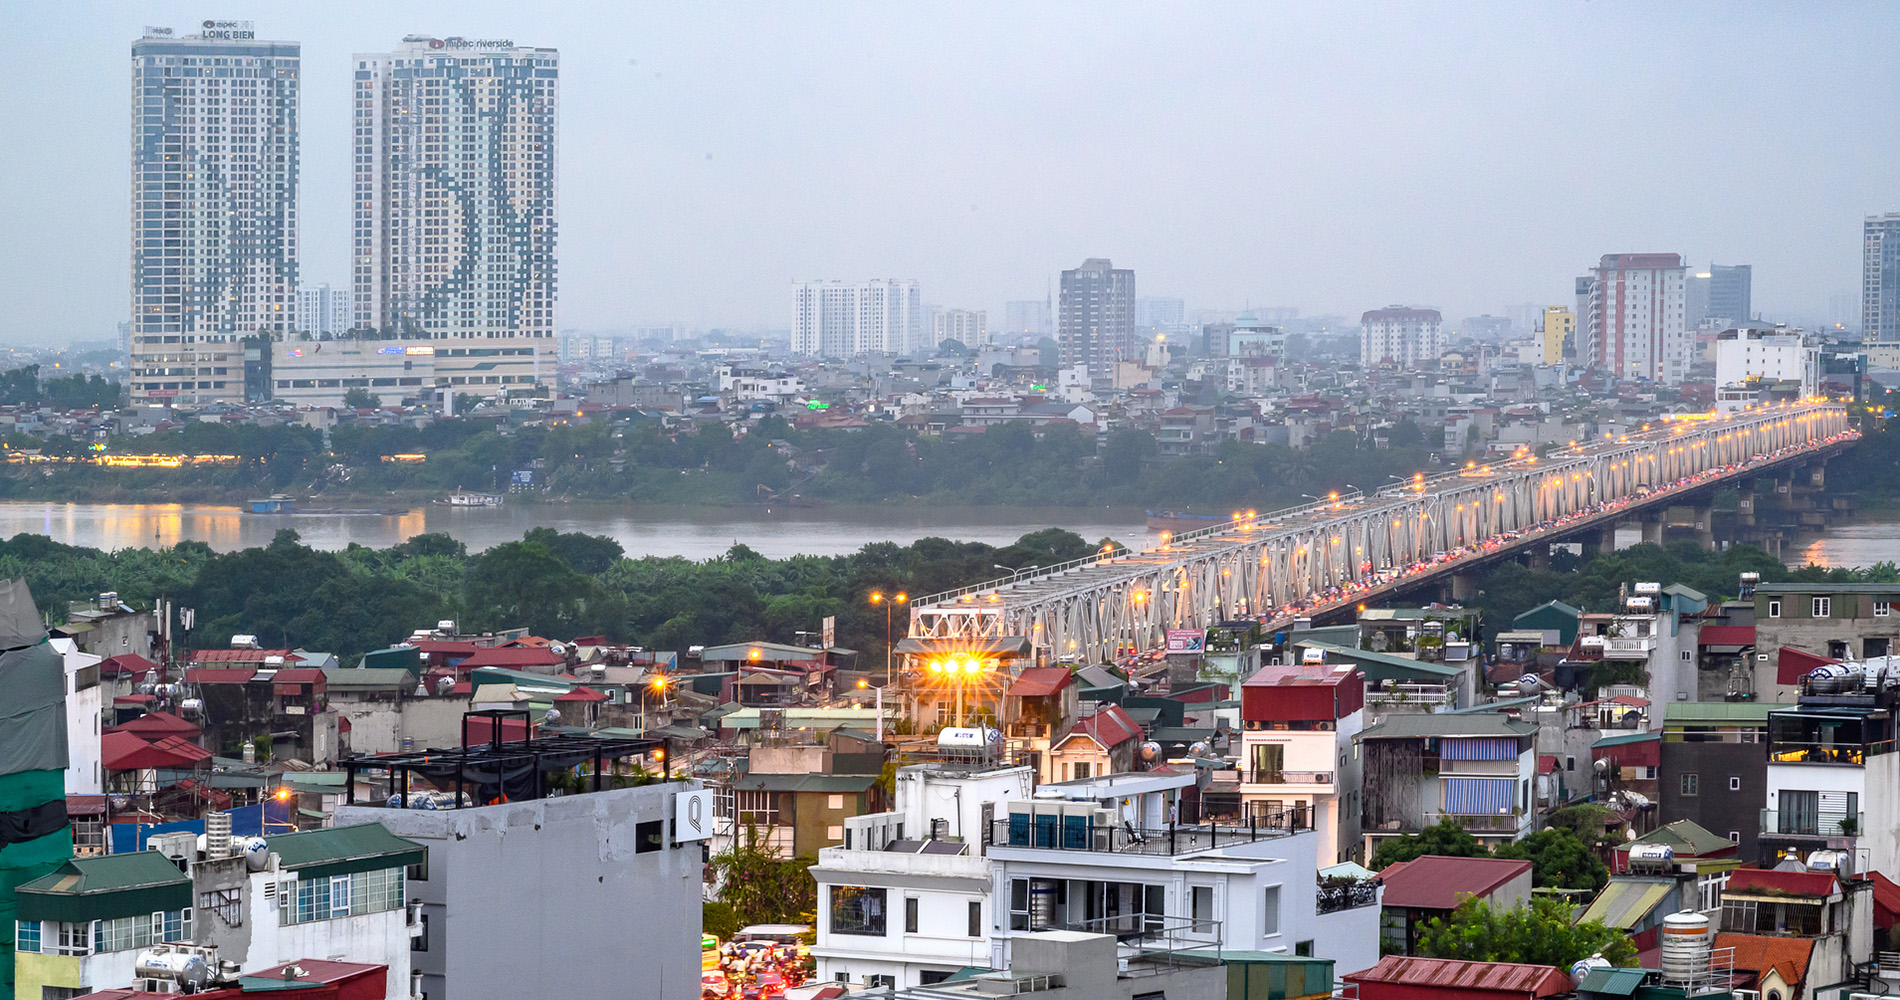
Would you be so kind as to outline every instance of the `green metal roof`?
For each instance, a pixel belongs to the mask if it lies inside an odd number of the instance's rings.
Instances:
[[[1672,722],[1680,723],[1705,722],[1716,724],[1742,722],[1765,726],[1769,712],[1795,706],[1782,703],[1752,702],[1670,702],[1665,705],[1664,714],[1665,725]]]
[[[280,856],[282,867],[297,871],[299,878],[314,878],[402,866],[420,863],[427,854],[423,845],[394,835],[378,822],[351,826],[269,836],[267,842],[269,849]]]
[[[1425,675],[1440,679],[1461,676],[1464,672],[1460,668],[1431,663],[1393,654],[1376,652],[1312,640],[1298,640],[1293,645],[1324,650],[1329,654],[1337,654],[1338,660],[1328,662],[1351,662],[1360,666],[1362,674],[1369,680],[1384,680],[1407,674],[1412,676]]]
[[[1657,844],[1669,846],[1681,854],[1692,857],[1699,857],[1716,852],[1734,848],[1735,843],[1687,819],[1682,819],[1664,825],[1636,839],[1633,844]]]
[[[1625,968],[1600,968],[1591,970],[1576,986],[1579,991],[1613,996],[1630,996],[1643,986],[1649,974],[1646,970]]]
[[[155,850],[69,860],[53,872],[19,886],[16,895],[20,920],[88,921],[184,909],[192,905],[192,881],[169,860]]]
[[[389,690],[412,691],[417,682],[417,674],[401,667],[359,667],[355,668],[324,668],[324,674],[327,688],[333,692],[344,690]]]
[[[1647,731],[1638,732],[1601,737],[1592,744],[1593,747],[1601,747],[1621,745],[1650,740],[1659,740],[1661,734]]]
[[[1579,918],[1578,922],[1597,920],[1614,929],[1628,930],[1633,928],[1655,909],[1677,887],[1674,879],[1627,878],[1612,878]]]

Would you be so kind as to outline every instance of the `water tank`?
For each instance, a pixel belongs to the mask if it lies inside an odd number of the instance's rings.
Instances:
[[[265,870],[268,866],[269,849],[266,840],[261,837],[239,837],[233,839],[233,849],[244,857],[247,870],[254,872]]]
[[[1612,964],[1599,953],[1577,961],[1570,966],[1569,971],[1573,985],[1580,985],[1583,979],[1593,970],[1613,967]]]
[[[1812,670],[1805,676],[1811,692],[1817,694],[1831,694],[1858,687],[1860,683],[1859,671],[1846,664],[1825,664]]]
[[[1301,662],[1304,664],[1317,664],[1324,662],[1324,650],[1313,647],[1304,647],[1301,651]]]
[[[235,649],[256,649],[260,648],[258,639],[255,635],[245,634],[235,634],[231,637],[230,646]]]
[[[436,631],[446,635],[452,635],[457,634],[457,628],[455,620],[439,620],[436,624]]]
[[[1816,850],[1807,855],[1805,863],[1810,870],[1840,873],[1844,873],[1847,866],[1848,856],[1846,852],[1837,850]]]
[[[179,704],[180,713],[187,715],[203,715],[203,700],[198,698],[187,698],[181,700]]]
[[[1001,742],[1001,734],[996,730],[983,727],[948,727],[940,731],[937,742],[939,749],[974,750],[985,750]]]
[[[1639,582],[1634,584],[1632,590],[1636,594],[1658,595],[1661,591],[1661,585],[1657,582]]]
[[[134,977],[159,980],[176,983],[186,988],[186,992],[196,992],[204,987],[210,976],[210,968],[205,959],[199,955],[176,951],[153,951],[140,952],[135,961]]]
[[[1189,757],[1199,759],[1211,756],[1211,749],[1208,743],[1201,741],[1197,741],[1190,745],[1187,752]]]
[[[1712,943],[1711,928],[1708,918],[1693,911],[1683,911],[1665,917],[1661,930],[1661,964],[1664,981],[1676,984],[1687,984],[1708,976]]]
[[[1159,761],[1162,753],[1162,749],[1159,743],[1152,741],[1145,741],[1140,745],[1138,753],[1139,757],[1143,762],[1152,763]]]
[[[1628,857],[1630,868],[1635,869],[1642,868],[1651,869],[1669,866],[1673,861],[1673,848],[1659,844],[1638,844],[1631,847]]]
[[[1647,596],[1632,596],[1625,601],[1627,611],[1636,612],[1648,612],[1653,611],[1655,602],[1654,598]]]

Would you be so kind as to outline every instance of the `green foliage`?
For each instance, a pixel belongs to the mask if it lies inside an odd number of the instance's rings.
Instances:
[[[362,387],[353,387],[345,392],[342,398],[343,407],[350,409],[372,409],[379,408],[382,404],[381,397]]]
[[[738,920],[731,904],[717,901],[707,901],[702,903],[702,934],[714,935],[722,941],[729,941],[743,925]]]
[[[1533,864],[1533,883],[1535,888],[1557,888],[1596,891],[1606,885],[1609,875],[1608,867],[1574,831],[1560,827],[1552,827],[1529,834],[1521,841],[1497,845],[1492,852],[1495,858],[1530,860]]]
[[[816,884],[808,868],[817,862],[812,857],[786,858],[774,847],[756,843],[756,829],[746,843],[739,844],[712,858],[711,864],[719,886],[718,901],[731,907],[735,928],[762,923],[798,923],[815,910]]]
[[[1497,910],[1476,898],[1468,898],[1447,917],[1427,921],[1418,941],[1417,953],[1426,958],[1524,963],[1568,968],[1575,961],[1599,953],[1617,966],[1634,959],[1635,949],[1628,936],[1595,920],[1572,926],[1570,907],[1553,899],[1534,898],[1529,905]]]
[[[87,376],[78,374],[41,380],[40,365],[29,365],[0,373],[0,404],[12,406],[42,404],[61,409],[78,409],[116,406],[119,396],[119,385],[98,375]]]
[[[1419,833],[1382,840],[1373,857],[1371,867],[1377,871],[1397,862],[1408,861],[1427,855],[1462,857],[1489,857],[1487,848],[1449,818],[1443,818],[1438,824],[1426,828]]]

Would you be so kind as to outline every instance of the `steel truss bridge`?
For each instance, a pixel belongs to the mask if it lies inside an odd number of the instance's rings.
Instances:
[[[1837,450],[1855,437],[1843,405],[1813,401],[1754,409],[1728,415],[1698,414],[1666,418],[1628,435],[1582,442],[1539,458],[1531,454],[1366,491],[1352,489],[1282,511],[1240,513],[1232,521],[1172,536],[1141,552],[1119,549],[919,599],[913,603],[909,636],[945,638],[1028,636],[1038,651],[1059,659],[1108,660],[1161,647],[1169,629],[1200,629],[1220,621],[1251,619],[1274,625],[1374,598],[1587,528],[1601,529],[1641,507]]]

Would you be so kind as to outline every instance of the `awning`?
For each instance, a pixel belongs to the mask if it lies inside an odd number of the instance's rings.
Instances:
[[[1581,916],[1579,922],[1597,920],[1614,929],[1628,930],[1634,927],[1656,908],[1676,887],[1673,882],[1616,880],[1612,879]]]
[[[951,655],[962,653],[1026,656],[1031,650],[1029,638],[1021,636],[1004,636],[983,638],[926,637],[907,637],[898,641],[894,648],[897,654],[930,655]]]

